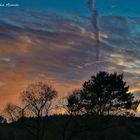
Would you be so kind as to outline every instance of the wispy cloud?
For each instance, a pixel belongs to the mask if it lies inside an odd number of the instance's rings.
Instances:
[[[1,67],[0,74],[1,79],[0,86],[0,92],[1,101],[4,97],[6,99],[14,99],[21,90],[30,82],[41,79],[51,82],[59,91],[61,96],[65,95],[73,89],[80,87],[81,83],[92,75],[99,71],[105,70],[111,72],[117,71],[119,73],[124,73],[126,79],[131,86],[131,91],[136,92],[140,92],[139,83],[140,76],[139,78],[140,61],[139,34],[133,32],[134,27],[139,28],[139,21],[136,17],[128,19],[120,16],[100,16],[99,21],[100,52],[100,57],[98,62],[96,58],[96,41],[90,20],[89,18],[81,19],[84,17],[77,19],[68,18],[59,16],[28,11],[22,11],[22,12],[26,19],[19,19],[20,14],[15,17],[10,15],[8,18],[1,18],[0,23],[0,69]]]

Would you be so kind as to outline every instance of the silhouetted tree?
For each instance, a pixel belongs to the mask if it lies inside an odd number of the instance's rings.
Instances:
[[[133,111],[131,110],[136,111],[139,104],[139,101],[134,101],[134,97],[132,93],[129,92],[129,87],[123,79],[123,74],[118,74],[116,73],[110,74],[106,72],[100,72],[96,75],[91,77],[91,79],[85,82],[84,82],[83,86],[81,90],[75,90],[67,99],[67,109],[70,115],[74,115],[86,113],[88,114],[105,115],[122,115],[122,114],[126,116],[134,116],[134,112],[130,112]],[[68,138],[71,139],[70,137],[74,137],[77,134],[81,132],[85,131],[89,129],[87,125],[83,123],[83,130],[82,128],[81,130],[82,126],[79,125],[78,120],[75,119],[75,128],[79,126],[79,128],[75,130],[72,129],[71,134]],[[71,121],[69,120],[68,121],[65,126],[63,138],[63,140],[66,138],[66,128],[68,127],[68,123]]]
[[[4,111],[4,113],[8,121],[12,122],[16,121],[20,118],[22,117],[22,109],[18,106],[14,104],[10,103],[9,103],[5,106]]]
[[[52,101],[57,95],[57,91],[53,88],[47,84],[42,82],[39,82],[31,84],[21,93],[22,104],[23,103],[26,107],[27,105],[26,109],[29,113],[30,111],[32,116],[36,117],[36,124],[32,124],[32,125],[25,124],[25,126],[28,130],[28,132],[38,140],[42,140],[45,134],[45,126],[49,111],[50,110],[52,105]]]
[[[7,122],[6,119],[2,116],[0,116],[0,125],[2,123],[6,123]]]
[[[71,95],[68,96],[67,101],[66,109],[69,115],[67,120],[64,126],[63,136],[63,140],[70,140],[76,136],[80,133],[85,132],[83,131],[87,131],[85,129],[85,125],[80,123],[80,118],[77,118],[78,115],[82,115],[86,112],[83,109],[81,102],[81,92],[82,94],[81,90],[74,90]],[[66,136],[67,132],[67,130],[70,126],[71,128],[71,130],[69,136]],[[71,123],[72,121],[72,126],[70,125]],[[74,128],[76,129],[72,129],[72,127]]]
[[[68,128],[71,121],[73,117],[71,116],[78,114],[78,113],[80,110],[80,90],[74,90],[71,95],[67,98],[67,105],[65,107],[66,110],[69,115],[69,117],[67,119],[65,124],[63,128],[63,133],[62,137],[64,137],[61,139],[65,140],[66,139],[66,135],[67,129]]]
[[[48,113],[50,109],[52,104],[51,104],[53,99],[57,96],[57,91],[50,86],[45,83],[41,82],[37,82],[37,83],[30,84],[21,94],[21,98],[23,103],[24,104],[26,105],[28,110],[29,110],[37,117],[49,116],[48,115]]]
[[[81,100],[83,106],[87,112],[88,113],[94,113],[98,115],[123,114],[121,113],[125,114],[125,112],[133,108],[131,108],[134,103],[134,98],[133,94],[129,92],[129,87],[123,79],[123,74],[118,74],[116,73],[110,74],[106,72],[100,72],[96,75],[91,77],[91,79],[83,84],[83,87],[81,97],[82,102]]]
[[[82,114],[82,110],[80,109],[82,109],[81,98],[81,90],[74,90],[71,95],[67,98],[67,104],[66,108],[67,112],[71,115],[75,115]]]
[[[130,112],[130,110],[132,111],[136,111],[137,108],[139,104],[139,101],[135,101],[134,98],[133,94],[129,92],[129,87],[123,79],[123,74],[118,74],[116,73],[110,74],[106,72],[100,72],[96,75],[91,77],[91,79],[85,82],[84,83],[82,89],[75,92],[71,95],[68,98],[68,104],[67,106],[69,110],[70,111],[74,113],[83,110],[81,111],[86,111],[87,114],[91,114],[93,113],[97,115],[122,115],[131,114],[131,116],[134,112]]]

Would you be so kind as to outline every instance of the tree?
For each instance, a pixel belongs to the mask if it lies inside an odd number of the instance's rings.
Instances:
[[[53,88],[47,84],[42,82],[38,82],[36,83],[30,84],[21,94],[22,103],[26,106],[26,111],[30,112],[31,115],[35,117],[36,117],[36,123],[30,124],[25,124],[25,126],[28,130],[28,132],[38,140],[43,140],[44,134],[45,136],[46,126],[48,114],[52,106],[52,101],[57,95],[57,91]]]
[[[2,116],[0,116],[0,124],[6,123],[6,119]]]
[[[74,90],[70,96],[68,96],[67,101],[66,109],[69,115],[67,120],[64,126],[63,135],[63,140],[67,139],[69,140],[73,138],[78,134],[85,131],[85,125],[80,123],[79,120],[81,118],[77,118],[76,115],[80,115],[84,114],[84,112],[81,102],[81,90]],[[71,132],[68,138],[67,135],[66,137],[68,127],[70,130],[71,128]],[[70,125],[71,121],[73,122],[71,127],[71,125]],[[72,128],[76,128],[77,129],[72,129]]]
[[[71,95],[67,98],[67,104],[66,108],[67,112],[71,115],[75,115],[83,113],[81,111],[82,108],[81,103],[81,90],[74,90]]]
[[[4,111],[4,113],[8,121],[11,122],[17,121],[18,119],[22,117],[22,109],[18,106],[14,104],[10,103],[9,103],[5,106]]]
[[[41,82],[37,82],[37,83],[30,84],[21,94],[21,98],[23,103],[24,104],[26,105],[28,110],[29,110],[37,117],[49,116],[48,115],[48,113],[51,107],[51,103],[53,102],[51,102],[57,95],[57,91],[50,86],[45,83]]]
[[[129,92],[129,87],[123,79],[123,74],[118,74],[116,73],[110,74],[106,72],[100,72],[96,75],[91,77],[91,79],[85,82],[84,83],[82,89],[77,92],[79,93],[74,93],[68,97],[68,103],[67,107],[72,111],[84,110],[88,114],[105,115],[124,115],[129,114],[130,110],[133,111],[135,111],[138,105],[139,105],[139,101],[135,101],[134,98],[133,94]],[[132,112],[131,113],[132,116]]]
[[[82,94],[82,103],[84,107],[88,113],[94,113],[98,115],[102,115],[119,114],[124,113],[130,109],[131,109],[132,106],[134,102],[134,98],[133,94],[129,92],[129,87],[123,79],[123,74],[118,74],[116,73],[110,74],[106,72],[100,72],[96,75],[91,77],[91,79],[87,81],[83,84]]]

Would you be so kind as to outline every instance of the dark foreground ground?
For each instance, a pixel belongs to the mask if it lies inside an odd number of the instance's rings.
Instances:
[[[40,122],[44,122],[41,125],[43,129],[40,129],[39,125],[37,120],[32,118],[28,119],[23,118],[21,119],[17,122],[9,124],[0,124],[0,140],[37,140],[37,137],[34,135],[44,132],[41,130],[45,130],[44,139],[42,140],[140,140],[140,118],[115,117],[103,117],[83,116],[72,117],[64,116],[51,116],[53,117],[49,117],[46,121],[46,119],[41,120]]]

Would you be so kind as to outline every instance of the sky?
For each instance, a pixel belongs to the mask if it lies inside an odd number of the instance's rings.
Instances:
[[[95,0],[94,7],[98,14],[93,16],[94,13],[87,8],[87,0],[35,0],[0,0],[0,4],[3,3],[19,4],[19,7],[4,7],[0,6],[0,109],[2,109],[8,102],[19,103],[19,95],[21,91],[25,89],[27,85],[33,82],[43,80],[54,86],[59,93],[59,97],[65,97],[73,90],[81,87],[82,83],[90,78],[90,76],[95,74],[99,71],[102,71],[124,73],[124,78],[130,86],[130,91],[133,92],[136,98],[140,97],[140,0]],[[99,40],[99,44],[97,44],[97,37]]]

